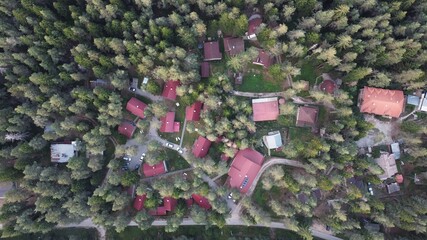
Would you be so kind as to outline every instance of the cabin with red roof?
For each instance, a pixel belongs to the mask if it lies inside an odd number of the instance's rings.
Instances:
[[[257,29],[262,23],[262,20],[261,15],[257,14],[254,14],[249,18],[248,23],[248,32],[246,33],[248,41],[249,40],[255,40],[257,39],[256,35]]]
[[[202,78],[206,78],[210,76],[210,66],[209,62],[205,62],[205,61],[201,63],[201,76]]]
[[[150,177],[159,175],[163,174],[167,172],[167,169],[165,161],[163,161],[154,165],[150,165],[146,163],[143,163],[143,168],[142,166],[143,173],[145,177]]]
[[[296,122],[296,126],[301,127],[308,127],[306,126],[312,127],[312,128],[316,126],[318,114],[318,109],[314,107],[302,106],[301,105],[298,109],[297,113]]]
[[[167,212],[171,212],[172,211],[176,208],[177,204],[177,200],[171,197],[164,197],[163,200],[163,205],[158,207],[155,209],[149,210],[149,212],[148,213],[153,216],[163,216],[167,215]]]
[[[129,140],[132,137],[136,129],[136,125],[132,122],[127,120],[123,121],[122,121],[118,128],[118,132],[123,135],[127,137]]]
[[[269,66],[272,65],[273,61],[273,57],[267,52],[264,50],[260,49],[258,53],[258,57],[253,61],[253,64],[259,65],[264,67],[265,68],[271,67]]]
[[[337,87],[336,83],[332,80],[328,79],[326,79],[319,85],[319,89],[324,92],[331,94],[333,94]]]
[[[199,101],[195,101],[191,106],[187,106],[186,109],[186,120],[189,121],[199,121],[200,119],[201,110],[203,105],[203,103]]]
[[[242,53],[244,50],[244,42],[242,38],[236,38],[228,37],[223,39],[224,46],[224,50],[227,55],[231,57],[235,56],[238,54]]]
[[[161,123],[162,123],[160,128],[159,130],[160,132],[169,133],[179,132],[180,128],[180,122],[175,122],[175,112],[168,112],[165,116],[160,119]]]
[[[209,203],[208,199],[200,195],[196,194],[192,194],[192,198],[194,201],[194,203],[207,210],[212,208],[211,204]]]
[[[211,42],[205,42],[204,45],[204,61],[208,61],[221,60],[222,58],[222,54],[221,54],[218,41],[215,41]]]
[[[170,80],[165,83],[164,88],[162,94],[163,97],[170,100],[176,100],[177,95],[176,90],[179,85],[180,85],[180,81]]]
[[[144,111],[147,106],[146,104],[136,98],[133,97],[127,102],[126,109],[134,115],[138,116],[140,118],[144,118]]]
[[[237,153],[232,163],[228,173],[229,177],[229,182],[231,187],[239,189],[241,193],[246,193],[251,186],[261,167],[264,160],[264,156],[260,153],[252,149],[248,148],[247,149],[241,150]]]
[[[145,206],[144,205],[146,198],[146,194],[142,195],[137,195],[134,200],[133,207],[138,211],[143,210],[141,209]]]
[[[397,90],[392,90],[377,88],[369,87],[365,86],[360,92],[359,97],[359,102],[360,112],[378,115],[386,117],[390,117],[397,118],[401,115],[404,110],[405,99],[403,91]]]
[[[195,142],[193,146],[192,152],[195,157],[202,158],[206,156],[208,152],[211,145],[211,141],[201,136],[199,136],[197,140]]]
[[[253,116],[253,120],[256,121],[266,121],[277,120],[277,119],[279,115],[278,98],[276,97],[271,97],[273,98],[268,98],[252,99]]]

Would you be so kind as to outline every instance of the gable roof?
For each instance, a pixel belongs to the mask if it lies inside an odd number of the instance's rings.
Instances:
[[[275,131],[273,132],[269,132],[267,136],[263,136],[263,141],[267,148],[270,149],[276,149],[282,146],[283,145],[282,140],[282,139],[281,135],[279,131]]]
[[[256,121],[266,121],[275,120],[278,118],[279,114],[278,100],[277,96],[272,98],[268,98],[252,99],[253,116],[253,120]]]
[[[126,108],[128,111],[137,116],[141,118],[144,118],[144,111],[147,106],[146,104],[136,98],[132,97],[127,103]]]
[[[207,198],[204,197],[200,195],[196,194],[192,194],[192,198],[194,199],[194,203],[195,203],[201,207],[205,209],[210,209],[212,207]]]
[[[136,129],[136,125],[133,122],[125,120],[126,121],[122,121],[118,128],[118,132],[123,135],[130,139],[134,133]]]
[[[174,121],[175,117],[175,112],[168,112],[165,116],[160,119],[160,120],[162,123],[162,124],[159,130],[161,132],[171,133],[174,132],[179,132],[180,126],[180,122],[176,122]]]
[[[174,100],[176,100],[177,95],[176,90],[177,86],[181,85],[179,81],[171,80],[170,80],[166,82],[163,89],[162,96],[167,99]]]
[[[384,180],[391,177],[397,173],[398,173],[398,169],[397,168],[395,159],[394,154],[383,153],[379,158],[375,159],[376,163],[384,170],[384,173],[377,176],[382,180]]]
[[[163,174],[167,172],[166,167],[166,163],[163,161],[159,163],[154,165],[150,165],[146,163],[143,164],[143,172],[145,177],[150,177],[159,175]]]
[[[146,198],[146,194],[142,195],[137,195],[134,200],[133,207],[138,211],[143,210],[141,209],[145,206],[144,205]]]
[[[177,200],[171,197],[164,197],[163,200],[163,205],[161,206],[159,206],[155,209],[151,209],[148,213],[153,216],[163,216],[167,214],[167,212],[173,211],[175,208],[177,204]]]
[[[239,188],[241,193],[246,193],[252,184],[254,179],[258,173],[264,160],[263,155],[255,150],[247,148],[248,149],[241,150],[237,153],[232,163],[228,173],[229,177],[230,186],[235,188]]]
[[[199,121],[200,119],[200,115],[203,103],[199,101],[195,101],[191,106],[187,106],[186,109],[186,120],[189,121]]]
[[[210,66],[209,62],[205,62],[205,61],[201,63],[201,76],[202,78],[206,78],[210,76]]]
[[[219,49],[219,43],[218,41],[215,41],[211,42],[205,42],[204,45],[204,61],[220,60],[222,59],[222,55]]]
[[[193,153],[195,157],[202,158],[206,156],[208,152],[211,145],[211,141],[201,136],[199,136],[197,140],[195,142],[193,146],[192,153]]]
[[[234,56],[244,51],[244,43],[243,38],[234,38],[228,37],[223,39],[224,45],[224,49],[225,53],[229,56]]]
[[[256,29],[261,25],[262,21],[262,19],[260,15],[258,14],[254,14],[249,18],[248,27],[248,34],[249,36],[257,34],[256,33]]]
[[[376,88],[369,87],[365,86],[361,93],[360,99],[361,101],[360,108],[360,112],[374,114],[384,116],[388,116],[398,118],[403,111],[404,105],[404,96],[403,91],[397,90],[392,90]]]
[[[334,81],[327,79],[325,79],[319,86],[320,90],[324,92],[326,92],[330,94],[333,94],[336,88],[336,85]]]
[[[315,126],[316,122],[317,122],[318,110],[319,109],[312,107],[302,106],[298,108],[296,121],[296,125],[300,127],[311,126],[311,127]]]
[[[267,68],[273,63],[273,59],[271,55],[267,52],[261,49],[259,49],[258,56],[253,62],[253,64],[259,65],[265,67],[263,68]]]

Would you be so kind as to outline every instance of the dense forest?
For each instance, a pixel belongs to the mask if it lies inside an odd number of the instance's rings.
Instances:
[[[369,219],[389,228],[396,227],[414,234],[427,232],[427,198],[425,189],[415,188],[409,196],[384,200],[365,195],[355,187],[344,187],[343,183],[350,177],[360,177],[372,183],[381,183],[376,174],[380,171],[372,159],[359,155],[355,141],[365,136],[372,126],[363,119],[356,105],[359,89],[365,86],[404,90],[406,94],[425,88],[427,81],[427,0],[395,0],[391,1],[369,0],[324,1],[310,0],[227,0],[223,1],[201,0],[54,0],[2,0],[0,7],[0,182],[16,182],[16,187],[7,193],[0,211],[0,220],[3,224],[3,236],[49,231],[56,226],[79,222],[90,217],[96,224],[121,231],[133,219],[145,230],[154,219],[144,212],[135,213],[130,207],[131,197],[123,193],[129,185],[137,184],[137,194],[148,194],[146,182],[140,182],[137,174],[120,172],[122,154],[136,151],[116,144],[118,127],[124,117],[125,106],[131,95],[129,89],[131,78],[153,78],[143,90],[158,96],[166,80],[177,79],[181,84],[177,91],[180,104],[187,106],[198,100],[205,104],[207,111],[202,113],[202,126],[198,133],[213,141],[220,135],[236,145],[225,144],[220,147],[221,152],[232,158],[236,149],[243,149],[258,144],[253,135],[258,126],[250,119],[252,112],[250,103],[227,94],[233,90],[232,81],[225,72],[216,72],[208,79],[202,79],[199,72],[204,53],[199,46],[205,41],[226,36],[243,37],[247,30],[249,17],[256,12],[262,16],[262,24],[257,29],[257,43],[245,43],[248,50],[238,55],[224,58],[224,67],[229,71],[240,72],[248,67],[256,54],[255,47],[268,51],[278,61],[266,71],[273,81],[283,81],[288,75],[294,79],[294,85],[284,90],[283,97],[288,102],[280,108],[279,123],[288,126],[297,108],[290,100],[298,95],[326,105],[333,105],[329,121],[325,124],[326,138],[312,137],[308,140],[299,138],[282,149],[285,157],[300,159],[306,166],[302,174],[285,172],[280,168],[272,168],[263,177],[261,184],[266,191],[283,188],[292,193],[289,202],[268,201],[277,218],[310,240],[309,226],[314,218],[333,228],[335,233],[344,233],[351,239],[382,239],[382,235],[362,228],[361,219]],[[223,188],[213,191],[202,179],[203,174],[221,173],[227,170],[225,163],[193,158],[189,163],[196,168],[192,180],[175,179],[173,184],[162,180],[154,181],[151,187],[160,193],[151,200],[154,207],[163,196],[187,197],[191,191],[207,194],[214,210],[207,213],[194,207],[189,214],[195,220],[211,225],[224,226],[228,211],[226,204],[220,197],[229,193]],[[402,122],[399,138],[404,140],[406,151],[401,160],[422,172],[426,170],[426,117],[421,115],[417,121]],[[335,96],[313,90],[305,91],[297,79],[305,71],[303,64],[306,60],[343,80],[341,88]],[[335,201],[321,214],[312,213],[316,204],[300,204],[294,196],[301,192],[308,193],[315,187],[331,193]],[[49,149],[51,142],[78,140],[79,154],[65,164],[51,164]],[[168,105],[157,102],[149,105],[146,122],[139,122],[137,127],[141,130],[135,137],[141,144],[147,143],[146,129],[168,111]],[[243,217],[248,224],[270,221],[266,211],[249,199],[243,199]],[[168,231],[175,231],[186,214],[181,203],[175,215],[168,217]],[[147,158],[153,164],[159,162],[150,155],[161,147],[152,143]],[[90,85],[98,79],[108,83],[108,87]],[[191,134],[196,130],[192,122],[186,128]],[[332,167],[334,171],[329,175],[323,174]]]

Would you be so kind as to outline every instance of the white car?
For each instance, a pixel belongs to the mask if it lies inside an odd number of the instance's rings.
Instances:
[[[177,151],[181,154],[183,153],[183,149],[182,149],[179,147],[177,147]]]
[[[146,153],[143,153],[140,158],[141,163],[142,162],[146,155]]]
[[[166,142],[165,145],[165,146],[173,149],[174,145],[170,143]]]

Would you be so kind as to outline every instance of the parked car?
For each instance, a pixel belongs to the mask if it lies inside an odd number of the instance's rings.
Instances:
[[[132,92],[135,92],[137,90],[133,87],[131,87],[128,89]]]
[[[179,147],[177,147],[177,151],[181,154],[183,153],[183,149]]]
[[[165,145],[165,146],[173,149],[174,145],[170,143],[166,142]]]
[[[134,170],[138,170],[139,169],[141,165],[139,165],[139,164],[135,166]]]
[[[123,157],[124,160],[128,162],[132,161],[130,160],[132,159],[128,156]]]
[[[372,197],[374,194],[373,190],[372,185],[369,181],[367,184],[369,193]]]
[[[141,157],[140,158],[140,162],[142,162],[146,155],[146,153],[142,153]]]

